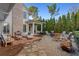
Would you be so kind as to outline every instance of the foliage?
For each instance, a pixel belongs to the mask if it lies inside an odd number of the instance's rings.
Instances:
[[[46,21],[46,24],[47,28],[46,26],[47,29],[45,30],[49,31],[49,32],[54,30],[56,32],[68,31],[66,32],[74,31],[79,31],[79,11],[75,13],[74,12],[70,13],[68,11],[67,15],[63,15],[59,17],[57,21],[56,21],[55,17],[54,19],[50,19]]]
[[[57,14],[59,10],[60,9],[56,7],[56,4],[52,4],[52,5],[47,6],[49,12],[51,16],[51,18],[56,14]]]
[[[42,19],[42,17],[39,17],[39,20],[43,22],[45,22],[45,24],[43,24],[43,31],[48,31],[49,32],[53,31],[57,32],[68,31],[66,32],[75,31],[79,31],[79,10],[74,12],[69,12],[65,15],[58,16],[60,17],[57,19],[56,20],[54,16],[59,12],[59,7],[58,9],[56,4],[52,4],[48,6],[47,7],[51,17],[49,18],[51,19],[44,20],[46,19]],[[28,9],[29,13],[29,15],[32,15],[34,19],[37,17],[38,17],[38,8],[34,6],[30,6]],[[40,26],[38,24],[38,26],[40,30]]]
[[[34,6],[30,6],[28,9],[29,14],[30,16],[31,14],[34,19],[38,17],[38,8]]]

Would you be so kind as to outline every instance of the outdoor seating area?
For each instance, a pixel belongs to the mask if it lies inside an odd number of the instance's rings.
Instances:
[[[5,51],[5,52],[1,52],[0,56],[2,54],[2,55],[15,55],[18,54],[20,51],[23,50],[23,47],[24,47],[26,46],[29,47],[30,46],[30,49],[32,49],[32,46],[35,45],[39,48],[39,45],[40,45],[41,41],[45,40],[45,38],[42,38],[46,36],[46,37],[51,37],[46,39],[46,40],[50,40],[50,38],[52,38],[52,41],[51,42],[56,42],[59,43],[59,46],[58,47],[60,47],[63,51],[66,51],[67,53],[71,53],[73,50],[72,49],[75,48],[72,46],[72,42],[71,39],[68,39],[67,38],[63,36],[63,37],[61,37],[63,33],[54,33],[54,36],[53,37],[51,35],[48,35],[46,34],[46,35],[35,34],[35,35],[26,35],[25,36],[24,35],[22,36],[22,35],[20,35],[22,37],[18,38],[19,37],[19,35],[16,35],[15,37],[12,37],[13,36],[7,35],[7,40],[5,41],[5,46],[4,47],[0,47],[1,50],[0,51],[2,50],[2,51]],[[8,53],[12,53],[11,51],[9,52],[6,51],[10,49],[13,49],[13,51],[19,51],[15,54],[13,53],[13,54],[8,54]],[[18,46],[16,48],[13,48],[14,46]],[[19,45],[22,45],[19,47]],[[19,48],[17,49],[17,48]],[[17,39],[16,38],[17,38]],[[39,44],[38,44],[39,43]],[[53,45],[52,45],[53,46]],[[10,47],[11,47],[11,48]],[[42,49],[42,48],[41,48]],[[3,49],[3,50],[2,50]],[[6,54],[7,53],[7,54]]]
[[[64,51],[68,53],[72,53],[72,52],[77,51],[77,47],[75,47],[76,46],[74,43],[76,43],[74,42],[75,37],[74,36],[72,32],[66,33],[66,31],[64,31],[62,33],[54,33],[54,32],[51,32],[50,34],[49,32],[46,31],[46,34],[45,35],[42,35],[42,34],[34,34],[33,36],[32,34],[22,33],[20,31],[15,32],[14,35],[12,36],[8,34],[4,36],[4,34],[1,34],[1,36],[2,38],[1,39],[2,41],[1,42],[4,42],[2,46],[0,46],[0,49],[4,48],[5,52],[7,48],[11,47],[13,49],[13,47],[12,46],[18,46],[18,45],[22,45],[21,47],[18,47],[18,50],[19,50],[19,48],[22,48],[23,49],[23,47],[25,47],[25,46],[30,46],[30,49],[32,49],[32,46],[35,45],[39,48],[39,44],[36,43],[41,43],[42,40],[44,40],[44,38],[42,37],[46,36],[51,38],[48,38],[48,41],[49,39],[52,38],[52,41],[51,42],[56,42],[59,43],[59,46],[58,47],[60,47]],[[4,56],[6,52],[5,53],[3,52],[2,54],[4,53]],[[49,33],[49,35],[47,33]],[[15,48],[17,50],[17,48]],[[19,52],[17,53],[18,54]],[[74,45],[75,45],[75,46]],[[6,49],[5,49],[6,48]],[[11,52],[10,52],[11,53]],[[6,55],[7,55],[7,54]]]
[[[53,35],[52,32],[50,33],[49,34],[52,34],[48,36],[51,36],[53,38],[53,41],[60,42],[60,46],[62,50],[66,51],[66,52],[68,52],[68,53],[75,53],[77,51],[78,52],[78,49],[79,49],[78,47],[79,45],[78,45],[78,41],[76,42],[76,38],[75,37],[77,37],[78,35],[76,35],[76,33],[74,34],[74,32],[69,32],[68,33],[66,31],[63,31],[62,33],[55,33],[53,32]],[[46,32],[47,33],[47,32]],[[48,34],[47,35],[48,35]]]
[[[3,43],[4,44],[4,46],[0,46],[0,52],[2,53],[0,55],[2,54],[2,55],[10,55],[8,53],[11,53],[12,54],[11,50],[10,52],[7,52],[7,50],[14,49],[12,46],[18,46],[18,49],[15,47],[16,50],[17,50],[22,47],[26,45],[32,45],[32,43],[34,43],[36,41],[42,40],[42,37],[40,35],[28,35],[26,37],[23,37],[22,35],[14,35],[14,36],[7,35],[7,38],[6,39],[4,38],[5,39],[5,43]],[[19,45],[23,45],[21,47],[19,47]],[[5,51],[4,53],[3,51]],[[4,50],[1,49],[4,49]],[[11,47],[11,48],[10,47]],[[2,52],[1,51],[2,51]],[[15,53],[15,52],[14,53]]]
[[[72,55],[79,55],[79,23],[78,25],[79,21],[78,18],[79,14],[79,10],[76,10],[76,12],[70,12],[70,10],[72,6],[72,5],[76,5],[74,4],[68,4],[68,7],[67,4],[57,4],[56,3],[54,4],[50,3],[42,4],[36,3],[38,4],[34,4],[18,3],[20,4],[16,3],[11,3],[13,4],[9,3],[2,3],[4,4],[0,4],[0,55],[7,55],[5,56],[10,55],[10,56],[15,55],[26,55],[24,56],[28,55],[29,56],[34,55],[38,56],[43,55],[51,56],[56,55],[54,56],[63,55],[65,56],[66,54],[67,56]],[[65,7],[69,10],[65,12],[67,13],[65,15],[62,11],[67,9],[63,8],[61,8],[64,7]],[[46,13],[41,13],[44,11]],[[61,5],[63,6],[61,7],[61,6]],[[41,9],[40,7],[41,5]]]

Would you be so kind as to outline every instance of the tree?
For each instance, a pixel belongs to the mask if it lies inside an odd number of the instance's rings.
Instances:
[[[55,24],[55,18],[51,19],[50,17],[50,19],[46,21],[46,29],[48,32],[52,32],[50,31],[54,30]]]
[[[75,13],[73,11],[71,14],[71,20],[72,24],[71,24],[73,32],[75,29],[76,24]]]
[[[32,16],[34,20],[38,17],[38,8],[34,6],[30,6],[28,9],[29,15],[33,15]]]
[[[52,24],[48,26],[52,27],[51,26],[53,27],[49,30],[53,29],[51,30],[56,30],[54,29],[55,25],[55,19],[52,17],[58,14],[59,8],[58,9],[56,4],[52,4],[48,6],[47,7],[51,17],[49,23],[50,24]],[[52,18],[53,18],[53,19],[52,20]],[[51,22],[50,23],[50,21],[51,21]]]
[[[42,21],[44,22],[43,25],[43,31],[46,31],[46,19],[45,21],[44,17]]]
[[[58,13],[59,9],[59,7],[58,9],[56,4],[54,4],[47,6],[48,8],[48,10],[51,16],[51,18]]]
[[[63,26],[62,24],[62,30],[65,31],[66,29],[66,16],[64,15],[62,15],[62,22]]]
[[[56,25],[57,29],[57,32],[61,33],[63,30],[63,20],[62,22],[61,15],[58,19],[57,26]],[[56,30],[56,29],[55,28],[55,30]]]
[[[72,22],[69,11],[67,14],[66,26],[66,31],[69,31],[67,32],[72,31]]]
[[[79,11],[77,11],[76,16],[76,30],[79,30]]]

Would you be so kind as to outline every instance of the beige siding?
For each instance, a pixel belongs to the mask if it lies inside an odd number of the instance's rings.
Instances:
[[[10,29],[9,27],[10,33],[9,33],[11,36],[12,32],[12,10],[11,10],[8,15],[9,16],[5,19],[4,23],[8,23],[10,27]]]
[[[0,21],[0,34],[3,30],[3,21]]]

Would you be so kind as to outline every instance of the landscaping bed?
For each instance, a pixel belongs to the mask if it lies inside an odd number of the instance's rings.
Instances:
[[[23,44],[18,44],[20,45],[11,46],[5,47],[1,47],[0,50],[0,56],[14,56],[18,54],[23,48]]]

